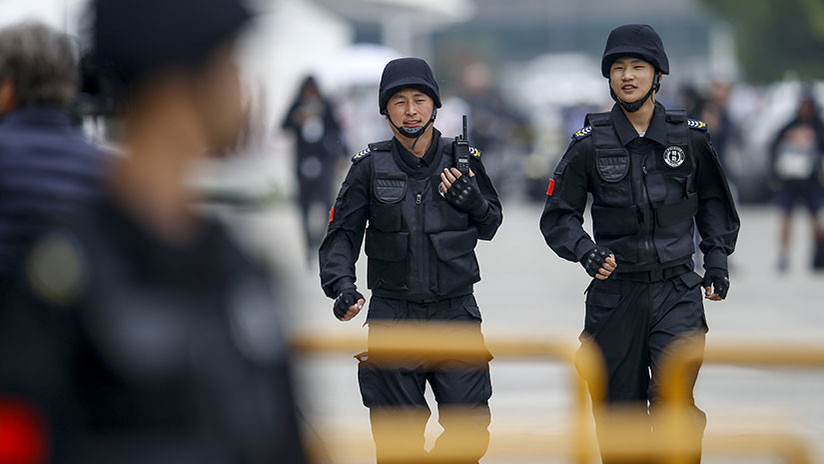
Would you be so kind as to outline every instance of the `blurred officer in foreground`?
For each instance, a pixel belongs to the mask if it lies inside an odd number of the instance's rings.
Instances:
[[[478,239],[491,240],[502,221],[501,204],[482,164],[480,152],[469,146],[466,174],[459,172],[454,154],[459,148],[432,126],[441,103],[439,88],[427,63],[414,57],[391,61],[384,69],[379,88],[379,109],[394,133],[394,139],[375,143],[352,157],[352,164],[330,215],[329,229],[320,249],[320,274],[323,291],[335,301],[333,309],[336,318],[347,322],[356,316],[366,301],[355,285],[355,267],[365,232],[365,251],[368,258],[368,287],[373,291],[368,314],[370,334],[398,321],[456,321],[477,328],[478,340],[482,343],[480,311],[473,295],[473,284],[481,279],[474,249]],[[476,462],[487,451],[491,387],[488,366],[467,365],[451,360],[449,369],[422,361],[398,367],[377,367],[366,353],[359,355],[359,381],[364,405],[369,408],[379,462],[390,445],[392,431],[380,423],[389,408],[401,408],[417,415],[419,427],[409,433],[405,446],[410,462],[420,462],[424,453],[424,429],[430,413],[423,395],[428,381],[439,404],[440,422],[445,429],[431,453],[436,458],[441,447],[467,437],[456,434],[450,419],[450,406],[473,407],[472,438],[463,443],[476,454],[470,462]]]
[[[824,242],[824,227],[819,213],[824,201],[824,125],[811,88],[802,93],[795,116],[778,132],[770,146],[772,172],[771,179],[777,186],[775,200],[782,212],[778,267],[779,272],[786,272],[789,266],[789,253],[791,230],[792,212],[797,202],[801,202],[809,211],[812,217],[812,236],[820,243]],[[824,269],[824,259],[812,257],[812,265],[819,269]]]
[[[26,276],[12,291],[11,303],[0,310],[0,398],[12,403],[29,443],[42,443],[55,463],[303,463],[280,310],[271,288],[269,277],[243,253],[218,222],[195,215],[191,208],[196,195],[186,187],[186,175],[193,164],[233,143],[242,121],[241,90],[234,55],[235,42],[251,14],[236,0],[101,0],[94,3],[93,43],[96,58],[118,85],[124,114],[123,155],[114,165],[105,196],[84,215],[66,221],[38,240],[27,256]]]
[[[69,36],[38,23],[23,23],[0,29],[0,300],[13,275],[21,266],[20,259],[34,237],[43,232],[50,217],[68,214],[86,205],[100,194],[103,167],[103,155],[85,141],[79,128],[74,126],[67,111],[76,96],[79,77],[76,52]]]
[[[706,123],[687,118],[683,110],[668,110],[654,100],[663,74],[669,74],[669,66],[660,37],[649,25],[624,25],[610,32],[602,61],[602,74],[609,79],[611,94],[616,103],[609,113],[588,114],[585,127],[575,133],[550,182],[540,227],[547,244],[563,259],[580,262],[593,280],[587,290],[584,336],[591,339],[601,348],[608,373],[608,402],[639,404],[646,411],[648,400],[654,407],[661,356],[683,335],[707,330],[699,285],[703,287],[706,300],[723,301],[729,289],[727,257],[733,252],[740,224],[723,172],[710,143]],[[693,223],[699,227],[705,270],[703,279],[693,271]],[[582,224],[588,192],[593,195],[592,215],[595,241],[584,232]],[[705,421],[703,413],[695,408],[700,427]]]
[[[295,132],[296,154],[295,165],[298,184],[298,201],[301,211],[307,259],[314,259],[324,234],[325,214],[330,210],[332,199],[332,183],[335,172],[342,155],[346,153],[342,145],[340,128],[334,116],[334,110],[330,102],[321,95],[318,85],[314,78],[309,76],[302,83],[297,97],[292,104],[282,125],[283,129]]]

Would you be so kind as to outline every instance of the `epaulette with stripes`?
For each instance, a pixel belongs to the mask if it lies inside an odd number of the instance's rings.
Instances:
[[[576,141],[580,140],[592,134],[592,127],[590,126],[585,126],[585,127],[577,131],[572,135],[572,139]]]
[[[367,157],[371,154],[372,150],[369,148],[367,148],[353,155],[351,159],[352,163],[356,163]]]
[[[699,120],[688,118],[687,120],[687,124],[689,128],[697,130],[707,131],[708,129],[707,123],[704,122]]]

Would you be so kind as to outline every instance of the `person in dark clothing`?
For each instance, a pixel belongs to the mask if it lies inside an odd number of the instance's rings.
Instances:
[[[73,125],[67,110],[76,95],[78,79],[77,58],[69,36],[38,23],[22,23],[7,27],[0,32],[0,298],[21,265],[20,259],[34,237],[43,232],[52,217],[68,214],[83,207],[99,195],[104,167],[104,156],[85,140],[79,128]]]
[[[252,15],[238,0],[177,0],[100,0],[92,3],[94,57],[113,81],[125,112],[122,144],[126,154],[113,164],[103,197],[80,214],[63,219],[36,241],[26,257],[26,271],[10,292],[9,304],[0,309],[0,400],[12,402],[36,424],[26,429],[45,445],[48,461],[64,463],[304,463],[283,320],[284,307],[271,285],[270,277],[241,249],[217,221],[201,217],[191,207],[196,194],[187,187],[186,178],[194,164],[233,145],[243,121],[239,73],[234,60],[235,41]],[[191,11],[198,11],[198,21],[191,22]]]
[[[441,103],[437,84],[427,63],[415,57],[393,60],[384,68],[379,91],[379,108],[395,134],[392,140],[374,143],[356,155],[331,212],[327,234],[319,250],[321,287],[327,296],[335,298],[334,315],[345,322],[354,318],[366,301],[355,285],[355,266],[365,234],[365,251],[368,258],[368,286],[372,291],[368,317],[370,336],[383,327],[402,321],[453,321],[477,328],[478,341],[482,344],[481,314],[473,294],[473,284],[481,280],[474,250],[478,239],[491,241],[502,221],[501,205],[476,149],[470,148],[468,175],[457,171],[452,142],[432,126]],[[491,389],[488,366],[467,365],[459,360],[451,361],[448,368],[423,361],[397,366],[375,365],[366,353],[359,355],[358,377],[364,405],[369,408],[379,463],[392,445],[391,429],[381,423],[387,411],[402,414],[397,408],[410,413],[418,425],[407,434],[403,450],[411,462],[420,462],[424,455],[424,430],[430,412],[423,394],[428,381],[438,402],[443,433],[430,454],[434,457],[461,438],[451,420],[450,410],[459,407],[472,409],[471,439],[465,439],[475,462],[483,456],[488,445],[490,416],[488,405]]]
[[[334,109],[329,101],[321,96],[320,90],[314,78],[308,75],[302,83],[298,96],[292,104],[282,125],[283,129],[293,132],[296,140],[296,156],[295,165],[298,182],[298,201],[301,211],[302,223],[307,251],[307,260],[315,255],[323,237],[323,219],[331,207],[332,199],[332,183],[336,167],[341,156],[346,151],[342,143],[340,128],[335,118]],[[313,221],[311,216],[313,212],[319,213],[320,221]]]
[[[824,122],[821,117],[813,94],[808,90],[802,93],[795,117],[778,132],[770,145],[771,179],[776,189],[775,200],[782,212],[778,268],[782,272],[788,271],[789,263],[789,253],[792,217],[792,211],[796,203],[800,202],[806,206],[812,217],[812,229],[813,237],[819,245],[824,244],[824,226],[819,213],[824,200]],[[818,267],[824,270],[824,261]],[[813,264],[815,268],[817,263],[814,258]]]
[[[607,403],[638,405],[645,411],[658,401],[656,387],[662,357],[682,336],[707,330],[699,285],[703,285],[706,298],[716,302],[725,298],[729,287],[726,258],[733,252],[740,224],[723,172],[709,140],[706,123],[687,118],[683,110],[668,110],[654,100],[663,74],[668,74],[668,64],[659,35],[648,25],[624,25],[610,32],[602,62],[602,74],[609,79],[611,93],[616,103],[610,112],[587,115],[587,126],[575,133],[567,150],[554,171],[540,223],[541,232],[550,248],[562,258],[581,263],[593,280],[587,290],[585,323],[582,336],[594,341],[602,351],[607,371]],[[703,279],[693,271],[693,228],[696,223],[700,234],[705,272]],[[592,194],[593,239],[581,228],[588,194]],[[693,405],[699,428],[703,426],[704,414]]]

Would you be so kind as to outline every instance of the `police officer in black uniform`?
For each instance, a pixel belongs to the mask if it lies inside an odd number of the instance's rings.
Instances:
[[[739,218],[704,122],[688,118],[683,110],[669,110],[655,101],[662,74],[669,74],[669,65],[660,37],[649,25],[623,25],[610,33],[602,60],[602,74],[609,79],[611,97],[617,102],[609,113],[587,114],[585,127],[574,134],[550,181],[540,227],[547,244],[562,258],[579,262],[594,279],[587,290],[584,336],[592,340],[601,348],[607,367],[608,403],[634,402],[646,409],[648,400],[654,406],[659,367],[663,354],[678,338],[692,332],[705,333],[707,329],[699,285],[704,287],[705,298],[716,301],[725,299],[729,288],[727,257],[733,252],[739,228]],[[693,271],[693,233],[696,224],[701,237],[700,248],[705,256],[703,279]],[[588,193],[592,195],[593,240],[581,227]],[[695,408],[701,427],[705,421],[703,413]]]
[[[23,462],[152,464],[305,464],[293,390],[282,295],[272,287],[272,277],[239,246],[222,223],[194,212],[186,175],[211,154],[235,145],[244,118],[235,48],[252,15],[241,0],[98,0],[91,2],[93,58],[123,112],[122,144],[128,156],[113,157],[102,195],[82,208],[56,218],[54,225],[35,238],[6,301],[0,307],[0,423],[21,423],[12,450],[35,449],[9,461],[9,447],[0,446],[0,462]]]
[[[427,63],[417,57],[392,60],[384,69],[379,89],[379,108],[394,133],[394,139],[375,143],[352,157],[352,165],[331,212],[328,231],[320,249],[320,274],[323,291],[335,300],[334,315],[341,320],[351,320],[364,305],[364,297],[355,287],[355,265],[365,233],[365,251],[368,258],[368,287],[373,291],[367,319],[371,332],[397,321],[459,321],[477,326],[479,341],[481,316],[473,294],[473,284],[481,280],[474,250],[478,239],[491,241],[503,219],[497,193],[486,173],[478,150],[470,148],[468,175],[456,169],[452,140],[444,137],[432,126],[441,103],[438,86]],[[450,406],[470,407],[475,420],[473,439],[466,441],[476,448],[474,462],[484,454],[488,443],[490,380],[488,366],[464,365],[454,360],[448,369],[422,361],[413,365],[379,368],[370,362],[368,354],[359,355],[359,381],[364,405],[369,408],[379,462],[387,445],[386,428],[380,425],[381,412],[393,408],[418,412],[419,425],[407,441],[410,463],[423,459],[424,429],[430,412],[423,397],[427,380],[435,393],[444,430],[431,454],[437,456],[439,447],[457,439],[449,415]]]

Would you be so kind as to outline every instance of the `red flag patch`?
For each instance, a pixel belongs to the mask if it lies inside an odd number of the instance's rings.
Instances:
[[[330,211],[328,223],[329,223],[330,225],[334,218],[335,207],[333,206],[331,210]]]
[[[547,194],[548,196],[552,196],[554,192],[555,185],[555,181],[554,179],[550,179],[549,185],[548,187]]]

